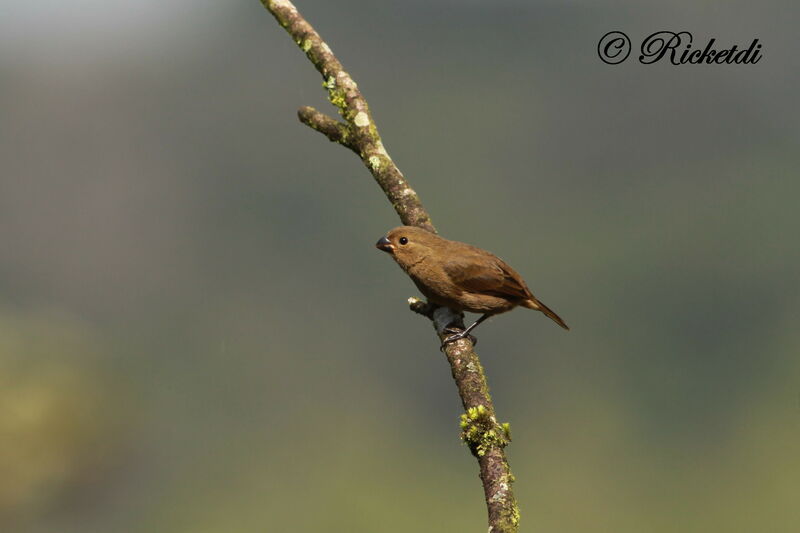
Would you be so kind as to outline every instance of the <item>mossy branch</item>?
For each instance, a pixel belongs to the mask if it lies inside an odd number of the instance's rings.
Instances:
[[[289,34],[320,73],[330,101],[338,110],[341,121],[310,107],[301,107],[297,113],[301,122],[322,133],[331,141],[341,144],[357,154],[389,199],[403,224],[417,226],[436,233],[431,219],[414,190],[410,187],[384,147],[366,101],[352,78],[344,69],[329,47],[289,0],[261,0],[263,5]],[[462,438],[478,461],[489,518],[489,533],[512,533],[518,530],[519,512],[512,488],[513,478],[504,450],[510,439],[509,425],[497,422],[484,371],[471,341],[466,338],[445,345],[445,352],[465,410],[461,420]],[[431,319],[441,342],[447,335],[446,328],[464,328],[463,315],[446,308],[439,308],[413,298],[409,300],[410,309]]]

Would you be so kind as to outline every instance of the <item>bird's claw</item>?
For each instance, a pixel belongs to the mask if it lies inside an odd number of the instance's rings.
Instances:
[[[462,339],[466,337],[472,342],[474,347],[477,343],[477,338],[463,330],[456,328],[449,327],[444,329],[444,333],[454,333],[444,339],[440,347],[440,351],[444,351],[447,345],[458,340]]]

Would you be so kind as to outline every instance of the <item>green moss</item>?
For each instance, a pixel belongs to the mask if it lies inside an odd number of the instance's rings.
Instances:
[[[466,413],[462,414],[460,422],[462,440],[468,445],[473,453],[478,457],[484,456],[491,447],[504,447],[510,442],[510,425],[506,423],[501,425],[495,421],[485,406],[479,405],[469,408]]]
[[[502,518],[504,523],[502,526],[506,531],[513,532],[517,532],[520,520],[520,514],[519,509],[515,502],[513,506],[509,510],[507,515]]]
[[[345,91],[338,87],[334,76],[329,76],[322,84],[324,88],[328,91],[328,98],[330,102],[340,110],[340,114],[344,115],[346,108],[346,100]]]

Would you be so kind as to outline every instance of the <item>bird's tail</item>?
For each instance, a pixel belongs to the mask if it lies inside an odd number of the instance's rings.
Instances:
[[[544,314],[566,330],[570,329],[564,321],[553,311],[544,304],[536,299],[535,297],[532,297],[521,304],[525,307],[543,312]]]

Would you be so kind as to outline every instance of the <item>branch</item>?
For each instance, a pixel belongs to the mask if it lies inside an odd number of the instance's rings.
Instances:
[[[366,101],[352,78],[344,69],[329,47],[289,0],[261,0],[264,6],[290,35],[322,76],[329,100],[337,108],[343,122],[310,107],[302,107],[298,112],[300,121],[323,134],[330,140],[351,149],[359,156],[392,204],[403,224],[417,226],[435,233],[435,229],[416,192],[410,187],[384,147]],[[462,438],[478,461],[489,517],[489,533],[515,533],[518,529],[519,511],[511,486],[514,480],[504,450],[510,439],[509,426],[497,422],[484,371],[471,341],[465,338],[446,345],[445,352],[465,410],[461,417]],[[409,304],[411,309],[431,319],[441,342],[448,334],[445,329],[455,327],[464,329],[463,314],[411,298]]]
[[[328,137],[330,141],[340,143],[354,150],[356,150],[350,142],[350,132],[348,126],[333,118],[325,114],[318,111],[314,108],[309,106],[303,106],[298,111],[298,117],[300,121],[313,129],[322,133]]]

